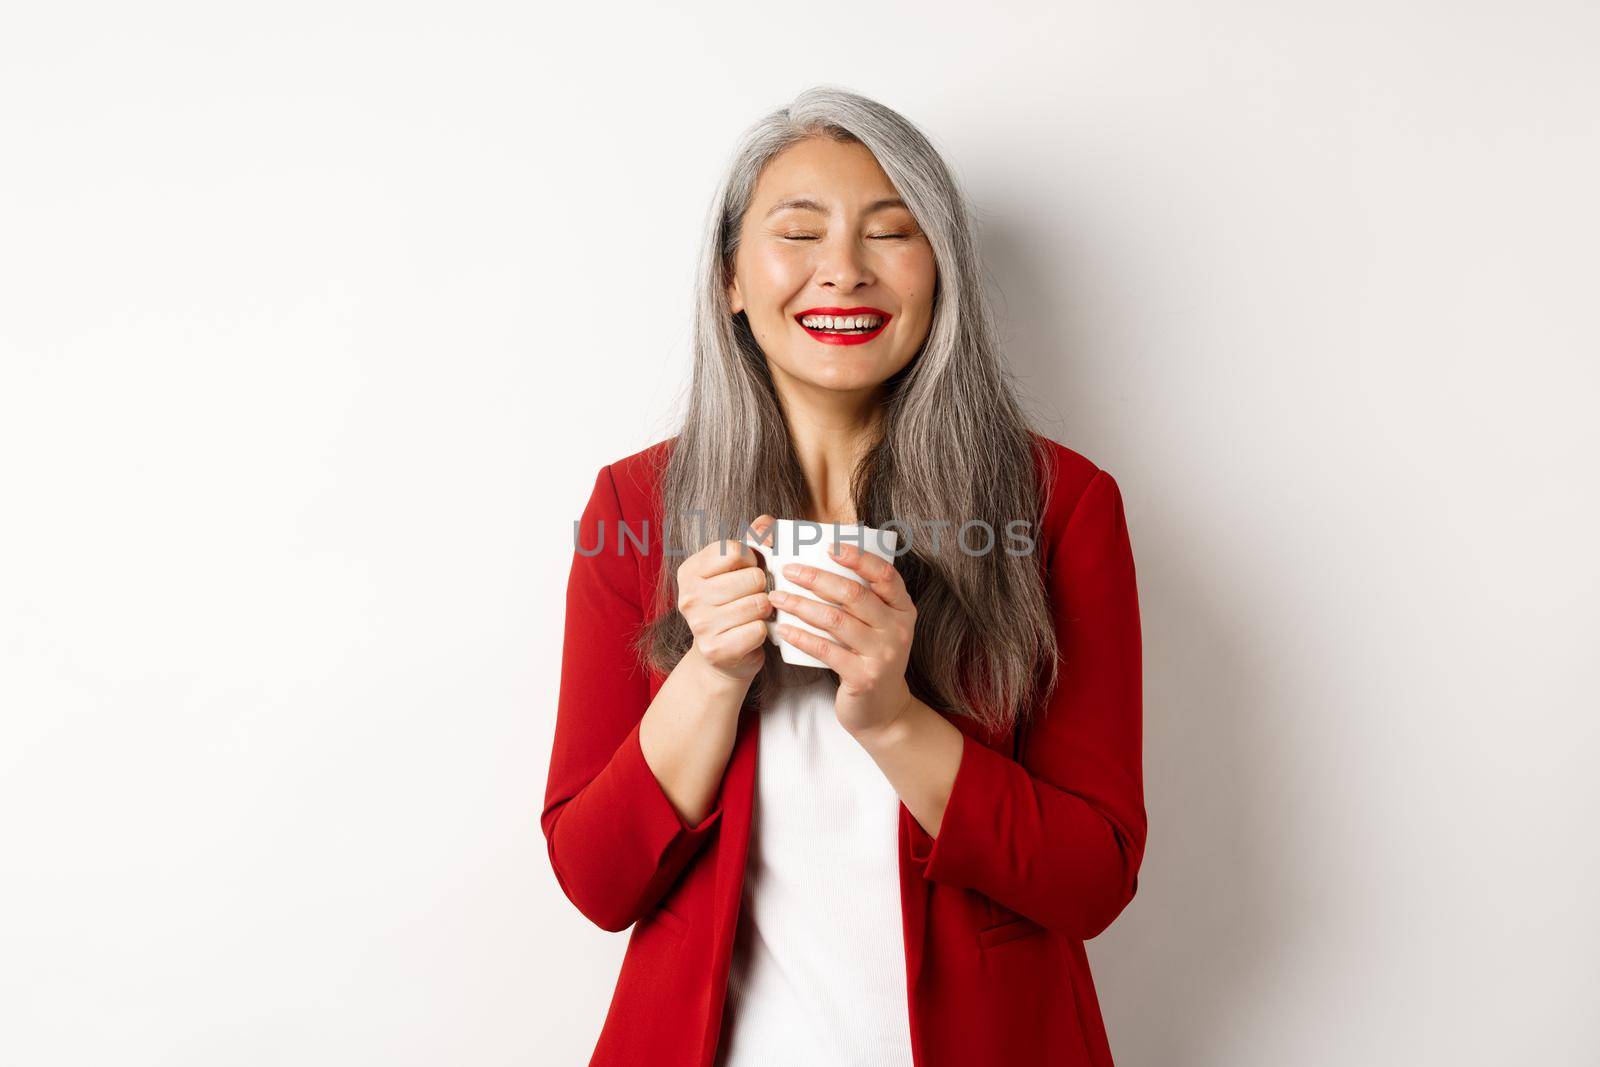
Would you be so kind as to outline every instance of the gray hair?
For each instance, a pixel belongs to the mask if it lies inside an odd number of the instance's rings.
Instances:
[[[698,509],[741,532],[761,513],[799,518],[810,500],[767,364],[744,313],[733,315],[726,295],[743,220],[760,174],[773,157],[802,140],[818,136],[862,144],[876,158],[932,245],[937,271],[929,336],[909,364],[885,383],[882,417],[851,477],[857,521],[875,528],[907,515],[948,519],[952,529],[976,518],[999,530],[1016,519],[1028,522],[1037,543],[1050,473],[1053,454],[1048,440],[1033,434],[1002,356],[981,278],[982,267],[965,196],[929,139],[899,113],[863,95],[819,85],[760,119],[743,134],[711,206],[696,279],[692,375],[682,424],[659,474],[666,551],[687,555],[728,534],[685,519]],[[1046,698],[1058,680],[1055,636],[1038,553],[964,552],[950,539],[915,538],[896,564],[917,606],[917,625],[906,678],[915,696],[935,707],[1004,730],[1026,717],[1036,694]],[[693,635],[677,607],[676,557],[665,555],[650,619],[634,642],[642,663],[666,674],[692,646]],[[785,664],[768,642],[767,659],[745,699],[761,707],[776,686],[821,677],[818,669]]]

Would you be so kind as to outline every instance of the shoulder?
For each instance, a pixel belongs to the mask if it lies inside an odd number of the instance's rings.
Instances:
[[[1040,477],[1042,514],[1040,530],[1045,566],[1053,566],[1056,546],[1066,544],[1068,526],[1072,527],[1078,540],[1102,538],[1106,531],[1116,532],[1123,524],[1123,507],[1120,487],[1111,473],[1080,452],[1040,434],[1033,433],[1035,458]]]
[[[676,436],[655,442],[645,448],[612,461],[605,468],[615,489],[621,513],[624,517],[647,517],[658,509],[660,483],[672,445],[676,440]]]
[[[1047,531],[1055,529],[1066,522],[1098,476],[1110,477],[1101,467],[1082,453],[1039,433],[1030,431],[1034,447],[1035,464],[1041,490],[1042,524]]]

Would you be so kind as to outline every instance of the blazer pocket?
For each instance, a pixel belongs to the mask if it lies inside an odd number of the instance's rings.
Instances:
[[[1020,916],[979,930],[977,936],[980,947],[986,949],[1020,938],[1041,934],[1045,931],[1044,927],[1028,918]]]
[[[665,907],[658,906],[653,912],[649,913],[646,921],[660,927],[663,931],[676,939],[681,940],[687,933],[688,925],[686,921]]]

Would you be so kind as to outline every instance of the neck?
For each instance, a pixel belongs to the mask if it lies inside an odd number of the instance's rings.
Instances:
[[[853,524],[859,521],[851,493],[851,477],[858,463],[875,443],[882,429],[883,411],[878,391],[855,393],[808,391],[780,392],[780,405],[784,412],[809,494],[807,513],[800,518],[823,523]]]

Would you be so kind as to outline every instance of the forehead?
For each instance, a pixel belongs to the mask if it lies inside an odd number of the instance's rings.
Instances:
[[[770,161],[759,176],[753,194],[750,215],[758,218],[784,211],[809,211],[827,214],[905,207],[891,181],[868,149],[859,143],[841,143],[822,138],[812,138],[790,147]]]

